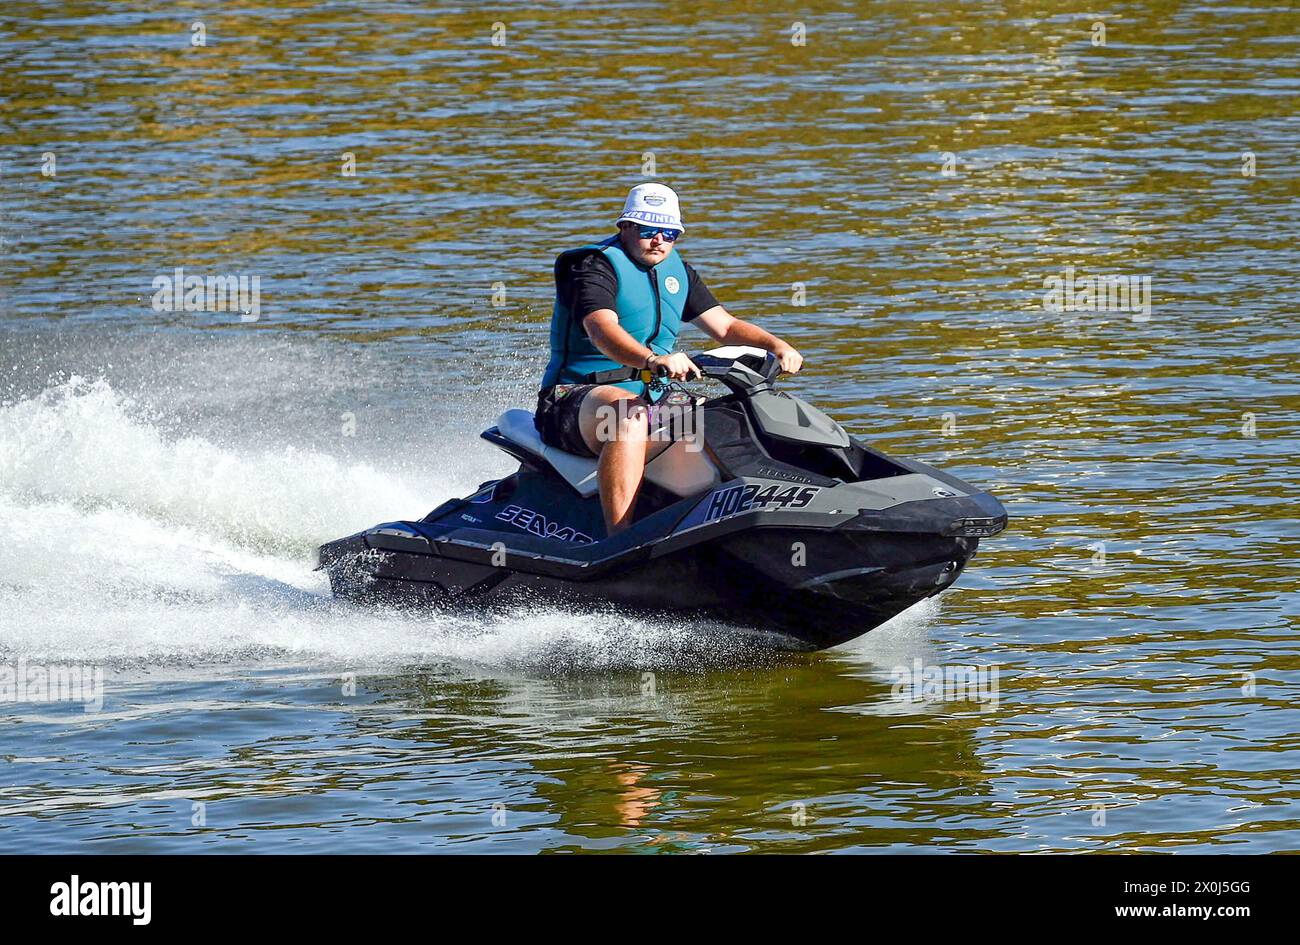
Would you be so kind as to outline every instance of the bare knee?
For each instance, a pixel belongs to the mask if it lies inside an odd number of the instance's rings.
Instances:
[[[583,404],[581,425],[584,438],[595,453],[600,453],[605,445],[613,442],[628,443],[644,443],[648,438],[649,425],[647,404],[640,398],[619,388],[606,388],[594,390]]]
[[[644,443],[648,438],[649,425],[648,420],[648,410],[646,404],[639,399],[625,399],[618,402],[619,410],[617,421],[617,436],[620,442],[637,443]]]

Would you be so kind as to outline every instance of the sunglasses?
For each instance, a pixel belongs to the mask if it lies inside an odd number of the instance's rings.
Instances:
[[[640,239],[653,239],[658,233],[666,242],[675,242],[681,235],[681,231],[673,229],[649,227],[639,227],[638,234]]]

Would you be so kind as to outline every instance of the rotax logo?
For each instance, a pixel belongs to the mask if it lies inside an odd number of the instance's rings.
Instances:
[[[51,896],[50,913],[55,916],[131,916],[133,924],[139,926],[148,925],[151,920],[151,882],[82,882],[77,874],[73,874],[69,882],[54,883],[50,888]]]

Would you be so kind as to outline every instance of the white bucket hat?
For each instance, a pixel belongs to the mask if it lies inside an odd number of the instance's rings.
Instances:
[[[631,221],[639,224],[676,229],[684,232],[684,226],[681,220],[678,196],[671,188],[659,183],[645,183],[633,187],[629,193],[622,214],[616,222]]]

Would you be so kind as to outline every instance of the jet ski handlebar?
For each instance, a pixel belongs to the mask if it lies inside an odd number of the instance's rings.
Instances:
[[[733,390],[750,392],[771,386],[780,372],[780,361],[770,352],[748,352],[735,357],[723,357],[706,353],[688,355],[704,377],[719,381]],[[630,367],[590,373],[584,377],[584,383],[609,384],[632,380],[640,380],[647,384],[666,372],[660,365],[655,371]]]

